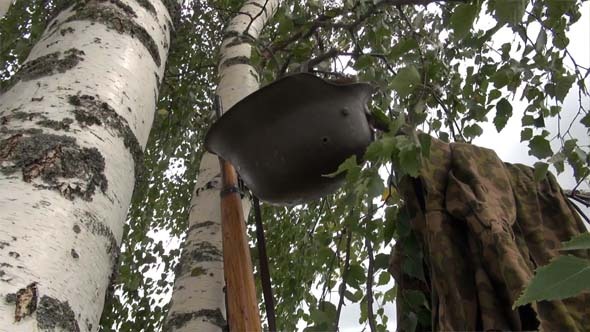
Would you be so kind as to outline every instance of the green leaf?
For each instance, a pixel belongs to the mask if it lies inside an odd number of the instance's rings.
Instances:
[[[575,81],[575,75],[564,75],[562,76],[554,77],[553,80],[555,84],[555,89],[554,87],[555,98],[563,102],[565,98],[570,90],[572,86]]]
[[[393,89],[402,97],[409,95],[421,81],[420,73],[418,71],[415,66],[411,65],[410,66],[400,69],[397,74],[393,79],[390,84]]]
[[[415,148],[413,149],[405,149],[401,150],[399,155],[400,167],[402,171],[409,175],[413,177],[418,177],[421,164],[420,150]]]
[[[397,60],[400,56],[408,52],[409,51],[418,47],[418,45],[417,41],[413,38],[405,38],[407,39],[403,39],[398,43],[392,47],[390,52],[388,55],[388,60],[393,61]]]
[[[390,273],[386,271],[383,271],[379,276],[378,281],[378,285],[385,285],[390,282],[391,277]]]
[[[430,158],[430,151],[432,140],[432,136],[428,135],[424,133],[419,133],[418,136],[420,143],[421,151],[422,155],[426,158]]]
[[[545,266],[539,267],[528,285],[524,290],[519,298],[514,303],[513,308],[535,301],[546,300],[557,300],[575,296],[585,290],[590,290],[590,261],[573,256],[566,255],[558,257]]]
[[[389,244],[393,238],[396,228],[396,223],[395,219],[397,216],[398,210],[396,206],[391,206],[386,208],[385,213],[385,227],[383,232],[384,244]]]
[[[521,132],[521,142],[530,140],[532,138],[533,134],[533,130],[530,128],[524,128]]]
[[[493,5],[494,7],[494,16],[499,23],[508,23],[514,25],[516,25],[521,22],[527,5],[528,1],[524,0],[496,0]]]
[[[421,292],[417,290],[403,290],[402,293],[403,298],[410,308],[416,309],[422,306],[427,307],[429,306],[428,302],[425,297],[424,293]]]
[[[340,174],[358,167],[356,159],[356,155],[352,155],[339,165],[338,169],[334,172],[329,174],[322,175],[325,177],[334,177]]]
[[[496,111],[497,109],[496,115],[493,121],[495,125],[498,132],[500,132],[505,126],[508,120],[512,115],[513,108],[509,101],[505,98],[502,98],[496,105]]]
[[[545,49],[547,38],[547,34],[545,29],[543,28],[541,28],[535,42],[535,48],[537,52],[541,52]]]
[[[318,309],[310,312],[312,314],[313,318],[316,323],[329,322],[333,322],[336,316],[337,312],[336,306],[332,303],[327,301],[320,301],[318,305]]]
[[[514,76],[514,74],[513,70],[507,67],[505,67],[493,73],[491,80],[493,82],[495,87],[499,89],[500,88],[504,87],[509,84],[512,80]]]
[[[549,142],[542,136],[537,135],[532,138],[529,143],[529,150],[530,148],[529,154],[541,159],[549,157],[553,155],[553,151],[552,150]]]
[[[346,290],[344,293],[345,298],[352,302],[359,302],[362,298],[363,294],[360,290],[354,293],[350,292],[352,291]]]
[[[530,115],[524,115],[522,118],[522,126],[529,126],[534,125],[535,121],[534,117]]]
[[[371,56],[367,55],[361,55],[356,61],[354,65],[355,69],[360,70],[367,68],[372,65],[373,61],[373,59]]]
[[[360,265],[354,263],[350,265],[347,276],[346,280],[345,280],[347,284],[353,287],[358,289],[360,287],[360,283],[364,282],[365,278],[366,278],[364,268]]]
[[[379,175],[376,171],[368,180],[368,185],[367,193],[371,198],[381,196],[383,192],[385,187],[384,186],[383,180]]]
[[[590,233],[586,232],[574,237],[568,241],[562,243],[563,247],[559,250],[573,250],[586,249],[590,249]]]
[[[376,255],[374,261],[374,265],[375,269],[387,269],[389,265],[389,256],[390,255],[381,253]]]
[[[472,27],[474,21],[478,13],[479,9],[476,4],[462,4],[455,7],[450,19],[450,26],[454,31],[455,36],[454,37],[458,40],[464,38],[468,34]]]
[[[590,128],[590,113],[588,113],[580,120],[580,124],[581,123],[588,128]]]
[[[483,131],[481,127],[477,124],[473,124],[465,127],[463,131],[465,138],[469,140],[479,136],[482,135]]]
[[[378,127],[383,127],[387,128],[389,125],[391,121],[380,109],[374,108],[373,108],[371,112],[372,120],[376,123]]]
[[[496,99],[502,96],[501,91],[497,90],[498,89],[494,89],[492,90],[491,90],[488,96],[489,101]]]
[[[536,162],[534,165],[534,180],[538,182],[546,178],[547,173],[549,165],[547,163],[541,162]]]

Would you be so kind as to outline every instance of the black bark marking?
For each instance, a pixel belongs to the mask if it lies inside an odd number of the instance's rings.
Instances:
[[[245,56],[238,56],[230,58],[229,58],[225,60],[220,64],[220,68],[225,68],[238,64],[250,64],[250,58]]]
[[[137,18],[137,14],[135,12],[132,7],[126,4],[120,0],[98,0],[101,2],[109,2],[113,4],[117,7],[121,9],[124,13],[131,17]]]
[[[67,301],[63,302],[55,298],[44,295],[40,300],[38,305],[36,318],[38,327],[43,330],[54,330],[57,328],[72,332],[79,332],[80,330],[79,325],[76,319],[76,316],[74,312]]]
[[[232,47],[244,44],[252,44],[252,42],[250,38],[242,38],[239,36],[231,40],[227,45],[226,43],[226,47]]]
[[[126,34],[134,38],[137,38],[146,48],[152,57],[158,68],[161,64],[161,60],[156,43],[146,30],[135,22],[128,15],[117,8],[89,3],[78,11],[64,22],[81,21],[87,20],[88,21],[100,23],[111,29],[115,30],[121,34]]]
[[[176,275],[184,275],[192,271],[193,267],[199,262],[222,261],[223,255],[221,251],[215,246],[209,242],[203,241],[193,245],[188,241],[179,262],[175,268]]]
[[[60,33],[63,37],[64,36],[69,33],[73,33],[75,30],[75,29],[71,27],[66,27],[68,28],[64,28],[60,30]]]
[[[148,11],[153,15],[155,16],[156,15],[156,11],[154,6],[153,6],[149,0],[136,0],[136,1],[140,6],[144,8]]]
[[[3,162],[0,170],[3,174],[10,175],[20,171],[24,182],[31,182],[35,179],[40,179],[43,184],[35,184],[36,187],[58,191],[65,197],[73,201],[76,196],[91,202],[97,187],[104,193],[107,189],[108,182],[104,174],[105,162],[100,152],[95,148],[81,148],[73,137],[47,134],[41,132],[29,133],[22,131],[0,141],[0,162]]]
[[[167,321],[164,325],[163,331],[169,331],[173,329],[179,329],[186,325],[189,321],[198,319],[209,322],[223,329],[224,331],[227,330],[227,323],[220,309],[219,308],[214,310],[212,309],[203,309],[196,311],[188,313],[173,314]]]
[[[69,103],[75,107],[74,112],[75,118],[81,126],[103,125],[108,129],[112,131],[122,139],[124,144],[128,149],[134,161],[134,168],[135,172],[136,186],[142,177],[143,170],[143,151],[139,142],[130,127],[127,121],[114,110],[111,106],[97,98],[87,95],[73,95],[69,97]]]
[[[16,293],[9,293],[7,294],[6,294],[4,299],[7,304],[17,303],[16,302],[16,297],[17,299]]]
[[[226,31],[223,36],[223,39],[226,39],[232,37],[237,37],[241,36],[241,33],[237,31],[233,30],[228,30],[230,31]]]
[[[70,126],[73,122],[73,119],[66,117],[59,121],[50,119],[46,116],[47,112],[27,112],[16,110],[11,113],[2,117],[0,121],[0,125],[5,125],[13,120],[26,121],[31,121],[39,119],[36,123],[37,125],[48,128],[58,131],[70,131]]]
[[[198,267],[194,267],[191,271],[191,276],[194,277],[200,276],[205,274],[207,273],[207,269],[203,268],[204,267],[196,266]]]
[[[115,261],[119,251],[119,246],[114,234],[108,226],[102,222],[98,220],[98,218],[90,213],[90,212],[85,211],[84,216],[80,219],[80,223],[90,232],[95,235],[105,237],[108,243],[107,246],[106,251]],[[78,231],[80,228],[78,225]],[[76,227],[77,225],[73,226]]]
[[[60,51],[41,56],[25,63],[20,69],[4,86],[0,91],[3,92],[8,90],[20,81],[27,81],[41,78],[46,76],[50,76],[59,73],[63,73],[75,67],[84,58],[81,56],[86,54],[82,51],[74,48],[72,48],[64,52],[63,58]]]
[[[76,250],[72,248],[71,251],[71,255],[74,259],[78,259],[80,257]]]
[[[47,119],[41,120],[36,123],[37,125],[59,131],[63,130],[64,131],[69,131],[70,129],[70,125],[74,122],[73,119],[67,117],[60,121]]]
[[[187,232],[187,235],[196,230],[205,227],[209,227],[215,225],[215,222],[211,221],[206,221],[198,223],[190,226]]]

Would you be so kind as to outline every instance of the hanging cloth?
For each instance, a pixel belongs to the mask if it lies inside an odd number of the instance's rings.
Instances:
[[[402,239],[397,242],[391,255],[390,268],[398,287],[397,313],[400,329],[448,331],[530,330],[553,331],[590,331],[590,294],[582,294],[576,297],[555,301],[541,301],[512,309],[513,304],[532,277],[536,268],[545,264],[558,255],[561,242],[587,231],[582,220],[572,207],[552,174],[539,182],[534,181],[532,168],[523,165],[503,163],[492,150],[463,143],[446,143],[432,138],[430,157],[424,161],[420,177],[402,179],[400,189],[405,202],[404,212],[408,214],[412,237],[416,238],[422,253],[422,273],[413,273],[409,260],[416,248],[412,241]],[[578,250],[571,253],[583,258],[590,257],[589,250]],[[426,303],[415,305],[416,292],[423,293]],[[429,312],[428,318],[416,308],[421,306]]]

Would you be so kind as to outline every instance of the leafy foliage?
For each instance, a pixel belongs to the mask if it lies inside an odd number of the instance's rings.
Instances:
[[[17,0],[11,6],[8,12],[0,21],[0,92],[4,85],[25,60],[34,44],[37,42],[51,18],[62,8],[69,3],[65,0],[54,0],[50,1],[42,0],[29,1],[23,0]]]
[[[364,155],[364,166],[350,158],[338,170],[346,171],[347,185],[335,195],[302,206],[290,207],[262,206],[279,329],[293,330],[303,320],[310,330],[335,328],[345,305],[360,306],[360,324],[367,324],[372,331],[385,331],[392,314],[385,309],[397,297],[387,270],[387,255],[394,240],[409,243],[409,263],[404,266],[404,273],[423,279],[421,245],[412,235],[397,189],[397,179],[404,175],[417,176],[420,171],[420,158],[430,152],[429,134],[446,141],[472,141],[483,134],[483,124],[491,120],[500,133],[516,115],[521,116],[521,141],[529,145],[529,153],[540,160],[535,166],[535,178],[542,179],[551,165],[560,174],[568,164],[579,183],[590,175],[587,137],[575,137],[574,128],[590,129],[590,115],[583,103],[589,97],[585,79],[589,69],[579,65],[569,50],[568,29],[579,20],[581,1],[527,0],[494,0],[465,3],[441,2],[424,7],[411,5],[412,1],[325,0],[321,1],[285,0],[255,46],[253,58],[263,84],[294,71],[307,70],[329,79],[370,81],[380,89],[372,101],[371,111],[390,132],[379,133]],[[216,49],[223,33],[223,26],[242,4],[236,0],[186,1],[177,19],[156,119],[146,152],[146,177],[137,187],[127,221],[117,277],[102,318],[102,327],[106,332],[114,326],[123,331],[155,331],[161,328],[179,251],[164,238],[183,239],[191,192],[197,172],[203,134],[211,121],[211,97],[215,84]],[[0,86],[23,61],[60,1],[17,1],[0,24]],[[399,323],[410,331],[430,313],[421,293],[400,294],[413,312]],[[556,259],[560,271],[571,271],[588,265],[569,255]],[[575,109],[564,107],[565,97],[575,91],[579,99]],[[555,294],[530,293],[521,302]],[[557,132],[547,131],[548,121],[558,121]],[[551,275],[539,284],[553,280],[555,268],[548,268]],[[523,112],[515,107],[521,101],[528,105]],[[568,282],[568,293],[576,291]]]
[[[347,185],[335,196],[324,199],[320,210],[317,203],[295,208],[265,207],[271,271],[276,293],[279,329],[292,330],[298,321],[305,320],[310,330],[331,327],[317,311],[326,300],[337,304],[334,321],[338,322],[341,303],[361,306],[361,323],[367,323],[374,330],[384,330],[388,320],[383,305],[395,298],[395,288],[379,288],[373,295],[377,302],[377,317],[370,317],[365,294],[369,293],[367,280],[376,278],[385,284],[384,269],[368,274],[369,247],[376,252],[387,252],[393,240],[408,243],[411,258],[403,268],[406,273],[423,280],[421,245],[411,233],[396,187],[398,178],[406,174],[413,176],[419,175],[421,156],[429,154],[430,142],[419,130],[447,141],[471,141],[483,134],[483,124],[491,120],[499,133],[516,114],[522,116],[522,141],[529,144],[529,154],[541,159],[535,166],[535,176],[542,180],[551,165],[562,173],[565,161],[573,168],[576,179],[581,182],[588,174],[588,146],[580,145],[570,128],[580,125],[588,112],[582,101],[588,94],[584,77],[588,69],[578,65],[568,50],[567,29],[580,18],[580,2],[526,1],[504,1],[498,0],[456,4],[451,2],[427,6],[427,10],[416,6],[397,6],[395,1],[372,2],[364,1],[325,2],[309,7],[298,1],[286,1],[263,34],[256,58],[264,81],[269,82],[282,75],[304,69],[335,80],[351,79],[345,73],[354,74],[358,80],[373,82],[381,91],[372,99],[371,112],[391,131],[379,134],[365,152],[363,167],[353,158],[346,160],[336,172],[346,171]],[[403,294],[414,314],[400,323],[410,330],[420,321],[429,326],[429,308],[420,301],[420,294]],[[579,95],[578,109],[567,110],[575,114],[571,123],[563,123],[563,103],[567,94],[575,88]],[[560,128],[557,133],[546,130],[546,123],[552,118],[557,119]],[[522,101],[529,105],[523,112],[514,107]],[[504,36],[510,36],[509,40],[497,43]],[[377,326],[371,326],[371,320],[377,320]],[[369,218],[370,211],[380,211]],[[346,239],[352,233],[350,245]]]
[[[567,251],[571,250],[590,249],[590,233],[584,233],[580,235],[575,237],[568,241],[563,243],[561,250]]]
[[[535,275],[528,286],[514,304],[515,307],[535,301],[546,300],[558,300],[574,296],[585,290],[590,290],[590,261],[573,256],[567,255],[556,257],[550,264],[537,269]]]
[[[590,290],[590,262],[589,260],[569,255],[564,255],[556,258],[546,265],[538,268],[535,275],[514,304],[515,307],[536,301],[547,300],[556,300],[563,299],[574,296],[584,291]],[[562,244],[561,250],[566,251],[585,250],[590,249],[590,233],[583,233]]]

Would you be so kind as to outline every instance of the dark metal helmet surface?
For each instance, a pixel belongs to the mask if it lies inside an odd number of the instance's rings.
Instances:
[[[300,73],[282,78],[256,91],[239,102],[224,114],[211,128],[205,137],[205,148],[232,163],[248,187],[262,200],[275,204],[296,204],[319,198],[333,192],[342,185],[345,176],[328,177],[324,175],[333,173],[344,160],[352,155],[362,156],[373,135],[367,119],[367,101],[375,89],[367,83],[337,84],[306,73]]]

